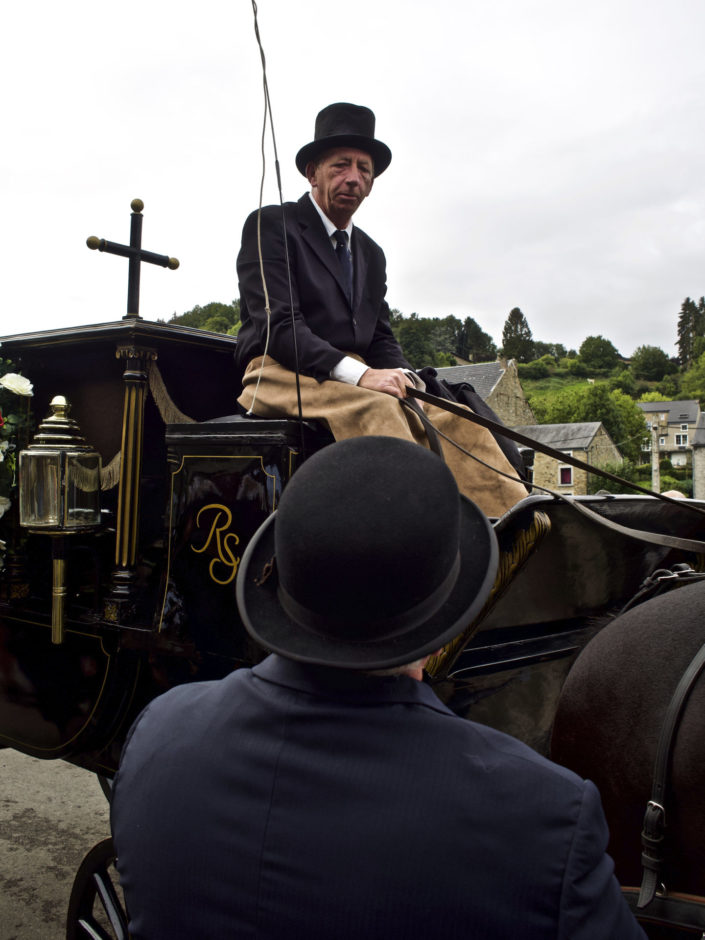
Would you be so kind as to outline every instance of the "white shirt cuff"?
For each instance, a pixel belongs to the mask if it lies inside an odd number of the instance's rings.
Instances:
[[[351,357],[347,356],[338,362],[334,368],[330,371],[330,377],[335,380],[353,385],[357,385],[361,377],[367,371],[368,366]]]

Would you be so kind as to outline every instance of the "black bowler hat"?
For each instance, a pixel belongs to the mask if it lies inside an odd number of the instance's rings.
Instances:
[[[479,507],[461,495],[445,462],[422,446],[393,438],[368,435],[331,444],[308,459],[288,483],[278,508],[255,533],[240,562],[236,585],[237,605],[247,630],[261,646],[295,660],[350,669],[377,669],[405,664],[432,653],[463,631],[477,614],[492,588],[498,562],[498,550],[493,528]]]
[[[306,165],[325,151],[338,147],[353,147],[370,154],[374,162],[374,177],[381,175],[391,162],[392,156],[390,149],[383,143],[374,138],[375,128],[375,114],[368,108],[348,103],[336,103],[328,106],[318,113],[315,124],[314,140],[299,150],[296,159],[296,165],[301,174],[306,175]]]

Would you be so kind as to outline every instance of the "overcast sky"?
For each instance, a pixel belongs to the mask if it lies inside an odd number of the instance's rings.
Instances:
[[[258,18],[265,51],[285,200],[298,198],[307,186],[292,162],[297,149],[312,139],[316,112],[333,100],[370,105],[377,115],[377,134],[393,151],[393,162],[354,219],[387,251],[389,303],[407,315],[473,317],[498,343],[510,308],[521,307],[536,338],[577,348],[587,335],[603,334],[627,357],[641,344],[655,344],[674,355],[677,317],[683,298],[705,295],[705,1],[682,0],[357,0],[353,5],[310,0],[259,0]],[[5,9],[0,51],[3,142],[0,150],[2,210],[1,334],[118,320],[126,311],[127,261],[87,250],[87,235],[127,242],[132,198],[144,200],[143,248],[180,258],[178,272],[143,265],[140,313],[147,319],[165,318],[211,301],[231,302],[238,294],[235,265],[243,220],[259,199],[263,95],[251,0],[203,0],[192,4],[123,0],[117,4],[36,0]],[[265,200],[278,202],[269,135]]]

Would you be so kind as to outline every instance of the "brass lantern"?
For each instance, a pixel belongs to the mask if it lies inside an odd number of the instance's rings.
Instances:
[[[100,523],[100,484],[101,458],[98,452],[86,444],[76,421],[69,417],[70,405],[64,396],[55,396],[50,405],[52,412],[41,424],[29,448],[19,454],[19,510],[20,524],[35,533],[44,533],[52,536],[53,578],[52,603],[52,643],[63,642],[65,584],[64,536],[96,530]]]

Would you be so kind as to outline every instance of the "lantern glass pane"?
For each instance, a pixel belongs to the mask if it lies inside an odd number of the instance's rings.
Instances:
[[[79,455],[68,455],[66,470],[66,517],[63,524],[69,529],[98,525],[100,521],[100,470],[101,462],[98,453]]]
[[[23,452],[20,457],[20,521],[23,526],[56,527],[61,526],[60,473],[60,455],[56,453],[31,453]]]

